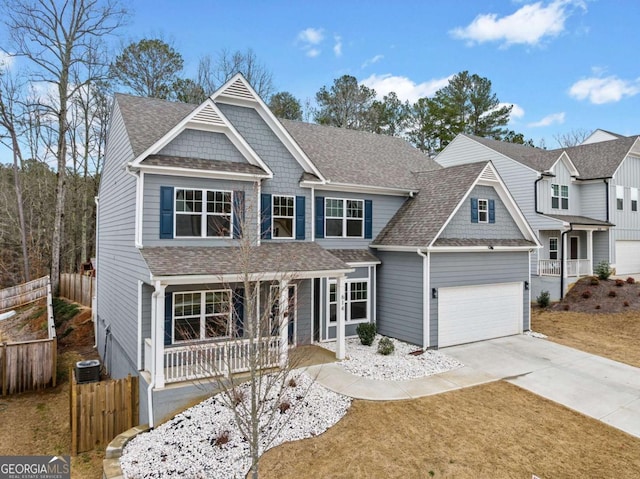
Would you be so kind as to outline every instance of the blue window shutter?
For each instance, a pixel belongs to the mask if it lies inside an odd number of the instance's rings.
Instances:
[[[296,231],[295,236],[296,240],[305,240],[305,196],[296,196],[295,200],[296,218]]]
[[[172,318],[173,314],[172,299],[172,293],[165,292],[165,308],[164,327],[165,331],[164,336],[164,346],[172,344]]]
[[[233,294],[233,305],[235,325],[235,337],[243,337],[244,332],[243,328],[244,322],[244,288],[237,288]]]
[[[271,235],[272,199],[271,194],[266,194],[262,193],[261,196],[261,235],[262,239],[271,239]]]
[[[237,239],[242,237],[242,230],[244,222],[245,208],[245,191],[233,191],[233,238]]]
[[[372,200],[364,200],[364,235],[365,239],[372,239]]]
[[[160,186],[160,239],[173,239],[173,219],[174,197],[174,188],[169,186]]]
[[[471,198],[471,222],[474,223],[478,223],[478,202],[477,198]]]
[[[316,218],[315,219],[316,223],[315,232],[315,238],[324,238],[324,202],[325,198],[318,195],[315,199],[316,204],[315,207],[315,214]]]
[[[488,200],[489,216],[489,223],[495,223],[495,200],[491,199]]]

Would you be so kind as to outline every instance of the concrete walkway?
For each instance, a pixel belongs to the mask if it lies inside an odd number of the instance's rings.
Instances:
[[[372,400],[393,400],[410,399],[435,394],[503,379],[511,383],[636,436],[640,438],[640,369],[541,339],[522,335],[446,348],[440,351],[464,363],[463,368],[417,379],[402,381],[387,381],[362,378],[347,372],[338,364],[327,364],[308,367],[308,372],[321,384],[331,390],[354,398]]]

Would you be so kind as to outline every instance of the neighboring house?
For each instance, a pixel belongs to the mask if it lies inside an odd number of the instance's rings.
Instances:
[[[212,370],[198,363],[202,357],[217,357],[222,347],[233,351],[237,371],[241,371],[246,332],[235,321],[249,316],[243,283],[246,274],[264,298],[275,295],[290,306],[275,313],[287,326],[260,339],[263,348],[282,358],[291,346],[337,339],[337,357],[344,356],[345,337],[355,335],[357,324],[376,321],[380,332],[415,344],[420,348],[432,348],[518,333],[529,329],[529,257],[539,244],[491,162],[444,169],[402,139],[350,130],[277,120],[242,76],[236,75],[200,106],[116,94],[98,200],[97,259],[97,344],[105,366],[113,377],[140,374],[140,420],[155,423],[207,393],[195,382],[211,376]],[[248,243],[252,244],[243,257],[240,251]]]
[[[592,274],[595,266],[602,261],[607,261],[620,275],[640,273],[640,213],[638,209],[638,191],[640,187],[640,144],[637,136],[626,137],[597,129],[582,145],[554,150],[547,150],[460,134],[437,156],[436,161],[446,167],[474,162],[491,161],[544,246],[532,256],[532,280],[534,298],[543,290],[549,291],[553,299],[561,298],[569,284],[576,281],[578,277]]]

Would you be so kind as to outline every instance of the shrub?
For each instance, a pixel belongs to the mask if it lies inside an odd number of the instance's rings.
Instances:
[[[543,290],[540,294],[536,299],[537,303],[539,307],[544,308],[548,307],[550,303],[550,293],[547,291]]]
[[[290,378],[288,382],[288,386],[294,388],[297,386],[297,383],[294,378]]]
[[[629,307],[629,305],[630,305],[628,301],[624,301],[623,306],[625,307]]]
[[[617,295],[616,291],[614,290],[610,290],[608,294],[609,297],[616,297]]]
[[[594,276],[590,278],[590,283],[592,286],[596,286],[599,285],[600,282],[598,278]]]
[[[582,293],[582,297],[586,299],[590,298],[592,295],[592,294],[590,290],[586,290]]]
[[[601,309],[601,307],[599,304],[595,306],[595,309]]]
[[[563,306],[563,310],[566,311],[568,311],[570,309],[570,305],[568,304],[564,304]]]
[[[389,355],[393,353],[395,349],[395,347],[393,343],[389,338],[384,337],[380,339],[378,346],[377,352],[380,354],[385,355]]]
[[[608,279],[611,276],[612,272],[611,268],[609,264],[606,260],[604,260],[599,263],[598,264],[595,269],[595,272],[599,279],[604,280]]]
[[[280,403],[278,407],[281,414],[283,414],[288,410],[289,410],[291,406],[289,402],[288,401],[284,401]]]
[[[234,407],[239,405],[239,404],[243,402],[244,398],[244,394],[243,390],[236,388],[234,388],[231,392],[231,401]]]
[[[628,277],[626,280],[627,283],[629,284],[633,284],[635,283],[635,279],[632,277]]]
[[[617,287],[621,287],[624,286],[625,282],[625,281],[621,279],[617,279],[616,278],[615,283]]]
[[[356,331],[358,335],[362,345],[371,346],[375,338],[376,332],[376,323],[362,323],[357,326]]]
[[[228,431],[224,431],[220,433],[214,438],[213,439],[213,445],[220,447],[221,446],[228,443],[230,439],[230,432]]]

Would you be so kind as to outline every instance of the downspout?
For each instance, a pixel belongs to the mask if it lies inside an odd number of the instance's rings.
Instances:
[[[609,200],[610,195],[609,188],[609,183],[608,178],[603,179],[605,186],[605,194],[606,214],[606,221],[609,222],[610,216],[609,206],[610,198]]]
[[[429,265],[430,253],[428,249],[426,254],[419,249],[417,249],[417,254],[423,258],[423,350],[426,351],[429,346],[430,334],[430,296],[430,277],[429,273],[430,263]]]
[[[95,292],[96,296],[95,302],[92,306],[92,313],[94,324],[94,348],[98,350],[98,317],[97,313],[98,299],[98,289],[99,261],[99,196],[94,196],[94,200],[96,207],[96,222],[95,231],[96,243],[95,241],[96,249],[95,253],[96,257],[96,267],[95,272],[96,290]]]
[[[535,213],[540,214],[544,214],[538,208],[538,184],[544,177],[542,173],[541,176],[536,179],[534,183],[534,205]]]
[[[570,223],[570,227],[569,230],[563,231],[561,234],[561,250],[562,256],[561,254],[562,261],[561,259],[560,280],[560,300],[564,299],[563,298],[564,292],[564,275],[565,253],[566,255],[565,246],[565,241],[564,241],[566,234],[573,231],[573,224]]]

